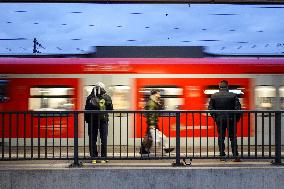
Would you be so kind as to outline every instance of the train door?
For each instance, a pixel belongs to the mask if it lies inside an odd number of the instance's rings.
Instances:
[[[132,136],[131,131],[130,133],[133,115],[132,114],[122,113],[113,113],[115,114],[111,114],[109,124],[109,134],[108,138],[109,144],[119,145],[119,146],[132,144],[133,140],[129,140]],[[120,84],[114,85],[113,84],[109,86],[109,95],[111,96],[114,110],[121,110],[121,111],[130,109],[131,105],[130,98],[131,100],[131,86],[127,85]]]
[[[150,87],[157,87],[162,89],[162,95],[165,87],[166,86],[176,87],[175,91],[179,91],[179,94],[174,98],[169,98],[169,100],[172,104],[176,106],[171,106],[173,110],[177,107],[183,110],[207,110],[208,106],[208,101],[210,97],[214,92],[218,91],[218,85],[217,85],[220,81],[220,79],[212,78],[160,78],[140,78],[136,80],[137,82],[137,105],[138,109],[143,109],[145,101],[145,95]],[[181,114],[181,129],[180,136],[184,138],[191,137],[201,138],[206,140],[207,137],[217,137],[217,132],[214,128],[214,122],[211,117],[204,114],[194,113],[196,114]],[[249,87],[250,79],[244,78],[229,78],[227,79],[232,87],[230,90],[233,92],[237,93],[244,109],[250,107],[249,98]],[[170,134],[170,136],[175,137],[175,118],[173,117],[168,121],[164,122],[165,126],[165,133],[166,135]],[[146,127],[145,120],[143,120],[141,126],[142,124],[142,131],[140,127],[136,127],[136,137],[141,137],[141,132],[145,131]],[[243,126],[244,131],[243,135],[248,137],[247,126],[247,120]],[[238,132],[240,137],[241,128]],[[208,123],[206,122],[208,117]]]
[[[144,110],[147,102],[149,100],[151,91],[155,89],[159,90],[161,95],[160,103],[161,105],[161,110],[179,110],[184,104],[183,92],[183,88],[175,85],[166,84],[158,85],[152,84],[154,85],[144,85],[139,87],[138,94],[139,101],[138,102],[138,109]],[[161,123],[160,130],[162,130],[165,135],[170,136],[175,136],[176,125],[175,124],[175,114],[164,113],[159,115],[159,123]],[[137,119],[142,121],[137,125],[136,130],[136,136],[142,136],[143,138],[143,133],[147,132],[146,131],[147,126],[145,125],[146,121],[146,117],[145,116],[137,115]],[[141,127],[142,124],[142,129]]]
[[[150,96],[150,91],[154,89],[160,90],[161,96],[161,101],[164,110],[174,110],[183,109],[184,103],[185,105],[184,98],[184,88],[181,83],[182,79],[150,78],[151,79],[145,78],[136,78],[136,108],[139,110],[143,110]],[[165,135],[169,137],[175,137],[176,124],[175,115],[164,113],[159,116],[160,131],[161,129]],[[145,133],[147,128],[146,123],[146,117],[142,115],[136,115],[138,121],[134,128],[135,137],[139,138],[143,137],[144,133]]]
[[[262,75],[255,79],[254,94],[254,105],[256,110],[275,110],[280,109],[280,101],[281,97],[279,98],[281,87],[280,80],[282,76]],[[254,123],[255,132],[257,138],[253,138],[251,142],[253,144],[260,145],[264,145],[275,144],[275,116],[272,112],[272,114],[262,113],[264,114],[260,114],[254,115],[252,119],[252,123]]]
[[[87,96],[91,93],[94,84],[100,81],[104,83],[106,88],[107,93],[111,96],[114,108],[114,110],[126,110],[133,109],[132,102],[132,87],[131,80],[128,76],[122,75],[93,75],[83,80],[83,87],[84,93],[83,91],[84,97],[82,103],[84,107]],[[124,114],[116,113],[114,114],[109,114],[108,140],[108,145],[125,145],[130,144],[134,141],[127,139],[132,137],[131,127],[133,115],[129,114],[130,115]],[[88,144],[88,137],[87,126],[85,122],[85,130],[86,144]]]

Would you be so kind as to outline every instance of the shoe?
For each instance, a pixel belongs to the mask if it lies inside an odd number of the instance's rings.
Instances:
[[[150,152],[144,149],[140,149],[139,153],[142,154],[150,154]]]
[[[228,160],[224,157],[221,157],[220,160],[222,162],[226,162]]]
[[[220,161],[226,161],[227,160],[227,156],[226,153],[222,152],[224,153],[222,153],[218,156],[220,156]]]
[[[237,157],[232,161],[235,162],[242,162],[239,157]]]
[[[220,157],[226,158],[225,157],[227,156],[225,152],[221,153],[220,152]]]
[[[94,164],[103,163],[101,164],[107,163],[110,161],[108,160],[92,160],[92,164]]]
[[[173,148],[166,148],[164,149],[166,153],[168,153],[172,152],[175,148],[171,147]]]

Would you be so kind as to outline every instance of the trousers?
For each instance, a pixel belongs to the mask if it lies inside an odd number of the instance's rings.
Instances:
[[[91,122],[88,126],[89,144],[89,148],[90,156],[93,157],[98,157],[97,143],[98,133],[100,133],[101,145],[101,157],[107,157],[107,145],[108,127],[108,122],[104,120],[96,122],[92,123]]]
[[[227,118],[229,119],[221,118],[223,119],[217,119],[215,120],[217,125],[218,131],[218,144],[220,155],[223,156],[225,155],[225,144],[224,142],[226,134],[226,130],[228,130],[228,135],[230,139],[231,144],[231,148],[233,156],[238,156],[238,151],[237,138],[236,134],[237,132],[236,121],[234,121],[234,119]]]

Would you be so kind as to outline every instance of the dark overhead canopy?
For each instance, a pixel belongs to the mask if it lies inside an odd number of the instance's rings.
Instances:
[[[39,2],[43,3],[48,2],[66,2],[64,3],[72,2],[76,2],[81,3],[86,2],[86,3],[90,2],[99,3],[198,3],[227,4],[253,4],[257,3],[270,4],[279,4],[284,3],[284,0],[0,0],[0,2]]]
[[[182,58],[199,58],[204,57],[203,47],[197,46],[97,46],[96,48],[96,52],[94,57],[101,58]]]

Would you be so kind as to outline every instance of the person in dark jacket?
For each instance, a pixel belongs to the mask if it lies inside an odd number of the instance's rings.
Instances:
[[[146,118],[147,126],[148,126],[146,135],[143,140],[141,145],[140,154],[148,154],[150,153],[150,149],[153,145],[153,141],[158,144],[162,144],[163,148],[167,154],[168,153],[169,153],[175,149],[173,147],[169,148],[169,142],[167,138],[159,129],[158,125],[158,121],[159,113],[154,112],[156,113],[148,113],[146,114]],[[148,110],[161,110],[163,106],[160,100],[161,96],[159,90],[155,89],[151,91],[151,94],[149,99],[146,104],[145,109]]]
[[[101,146],[101,157],[106,157],[107,155],[107,146],[108,124],[108,114],[89,113],[85,113],[85,120],[88,124],[89,146],[90,156],[93,157],[98,157],[97,145],[97,141],[98,131],[100,132]],[[101,82],[97,82],[91,93],[87,98],[86,101],[85,110],[113,110],[113,106],[111,96],[107,95],[105,89],[105,85]]]
[[[232,151],[234,157],[237,158],[238,154],[237,138],[236,135],[237,129],[236,124],[237,122],[240,118],[240,114],[233,113],[219,112],[213,112],[215,113],[211,113],[211,115],[215,121],[217,125],[218,129],[218,143],[220,155],[221,157],[225,157],[226,156],[225,151],[225,145],[224,141],[225,139],[226,131],[228,128],[228,132],[231,143],[231,147]],[[211,110],[241,110],[241,105],[238,98],[236,94],[229,92],[228,87],[228,81],[224,80],[222,80],[219,85],[219,92],[216,93],[212,95],[210,100],[209,103],[208,109]]]

